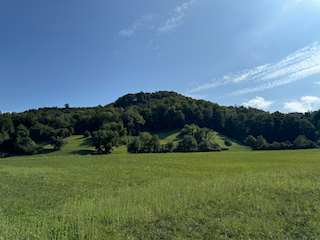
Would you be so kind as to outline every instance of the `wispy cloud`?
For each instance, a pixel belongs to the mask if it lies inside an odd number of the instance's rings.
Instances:
[[[320,73],[320,44],[316,42],[303,48],[288,56],[280,61],[259,66],[252,69],[246,70],[232,74],[229,74],[219,79],[214,79],[210,82],[189,90],[188,93],[195,93],[200,91],[214,88],[223,85],[231,84],[238,85],[243,83],[250,82],[256,86],[244,88],[228,93],[228,95],[238,95],[261,91],[269,89],[294,82],[315,74]]]
[[[320,80],[319,82],[316,82],[314,83],[320,86]]]
[[[301,97],[301,101],[299,102],[300,101],[285,102],[284,105],[284,109],[286,109],[290,111],[291,112],[303,112],[312,111],[320,109],[320,98],[313,96],[303,96],[305,97]]]
[[[197,4],[200,0],[191,0],[188,2],[186,2],[179,6],[173,9],[169,14],[169,18],[160,24],[158,23],[153,24],[149,24],[148,27],[155,30],[157,35],[168,33],[172,31],[182,24],[182,20],[185,16],[185,12],[193,5]],[[156,14],[148,14],[143,16],[132,24],[130,27],[122,29],[122,30],[118,32],[119,35],[125,37],[130,37],[134,35],[137,31],[140,28],[144,27],[145,23],[146,22],[152,20],[157,17],[162,17]]]
[[[246,107],[251,107],[259,109],[268,109],[270,105],[271,105],[275,102],[273,101],[268,101],[261,97],[257,97],[253,99],[252,99],[247,102],[243,102],[242,105]]]
[[[139,28],[143,27],[143,22],[154,19],[157,15],[155,14],[148,14],[143,16],[135,22],[134,23],[133,25],[128,28],[125,28],[118,32],[119,35],[125,37],[130,37],[135,34],[135,33]]]
[[[199,0],[191,0],[191,1],[183,3],[183,4],[175,8],[170,14],[170,18],[165,21],[157,30],[158,35],[159,34],[168,33],[172,31],[182,24],[182,19],[183,19],[185,15],[185,11],[187,11],[192,5],[197,4]]]
[[[153,46],[149,44],[148,43],[147,48],[153,50],[157,50],[161,47],[157,46]]]

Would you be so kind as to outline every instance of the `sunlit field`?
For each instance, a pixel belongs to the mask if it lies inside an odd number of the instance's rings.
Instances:
[[[320,150],[308,150],[276,151],[230,151],[201,153],[131,154],[88,155],[42,155],[6,158],[0,160],[0,239],[250,239],[318,239],[320,235]]]

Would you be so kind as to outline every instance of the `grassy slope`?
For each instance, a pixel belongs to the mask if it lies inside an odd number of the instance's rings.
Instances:
[[[91,154],[95,154],[95,149],[92,145],[91,138],[84,138],[83,135],[74,135],[66,138],[68,144],[59,151],[53,151],[53,147],[48,142],[41,142],[39,145],[43,146],[46,150],[45,154],[49,156],[54,156],[75,154],[84,155]],[[247,151],[251,149],[247,147],[233,139],[225,136],[216,132],[215,131],[215,136],[214,141],[224,148],[228,148],[228,147],[224,145],[224,141],[227,139],[231,140],[233,144],[229,149],[229,151]],[[180,129],[175,130],[158,132],[154,132],[151,134],[156,134],[159,136],[161,145],[171,141],[177,143],[181,140],[180,133]],[[121,146],[116,148],[111,152],[114,154],[127,154],[126,146]]]
[[[77,143],[73,143],[63,151],[66,155],[52,154],[0,159],[0,239],[161,239],[272,239],[310,239],[319,237],[320,229],[320,153],[317,149],[310,150],[239,152],[233,151],[201,153],[133,154],[95,155],[90,156],[70,155]],[[75,142],[80,141],[79,137],[74,137]]]
[[[75,135],[68,137],[65,140],[69,143],[59,151],[53,151],[53,146],[50,145],[49,141],[43,142],[42,141],[39,145],[43,146],[46,150],[45,155],[52,156],[68,155],[73,154],[78,154],[83,155],[92,154],[95,152],[95,148],[92,145],[92,143],[91,138],[84,138],[83,135]]]
[[[232,138],[230,138],[224,135],[217,132],[215,132],[214,142],[219,144],[221,148],[229,148],[229,151],[247,151],[251,150],[250,148],[243,145],[243,144]],[[161,144],[164,144],[168,142],[168,141],[172,141],[178,143],[181,139],[180,135],[179,137],[180,132],[180,128],[175,130],[158,132],[154,132],[151,134],[156,134],[159,136]],[[231,140],[232,144],[232,146],[228,147],[224,144],[224,141],[227,139]]]

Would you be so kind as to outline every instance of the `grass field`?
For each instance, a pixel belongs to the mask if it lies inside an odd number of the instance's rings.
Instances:
[[[231,151],[200,153],[132,154],[127,154],[123,146],[114,150],[116,154],[102,155],[86,155],[94,150],[82,136],[73,136],[68,139],[69,145],[59,152],[50,152],[49,148],[46,154],[0,159],[0,239],[320,239],[320,151],[316,149],[310,150],[266,151]]]

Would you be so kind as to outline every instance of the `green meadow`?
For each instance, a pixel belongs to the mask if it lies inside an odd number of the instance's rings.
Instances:
[[[78,136],[72,136],[67,139],[69,144],[59,152],[52,152],[46,142],[41,144],[47,149],[45,154],[30,156],[19,156],[0,159],[0,239],[320,239],[320,151],[317,149],[307,150],[259,151],[244,151],[248,148],[234,142],[229,151],[200,153],[127,154],[124,146],[115,149],[111,155],[95,155],[89,139]],[[158,134],[163,142],[169,137],[173,142],[178,136],[177,132]],[[223,141],[223,136],[218,134],[214,141]]]

